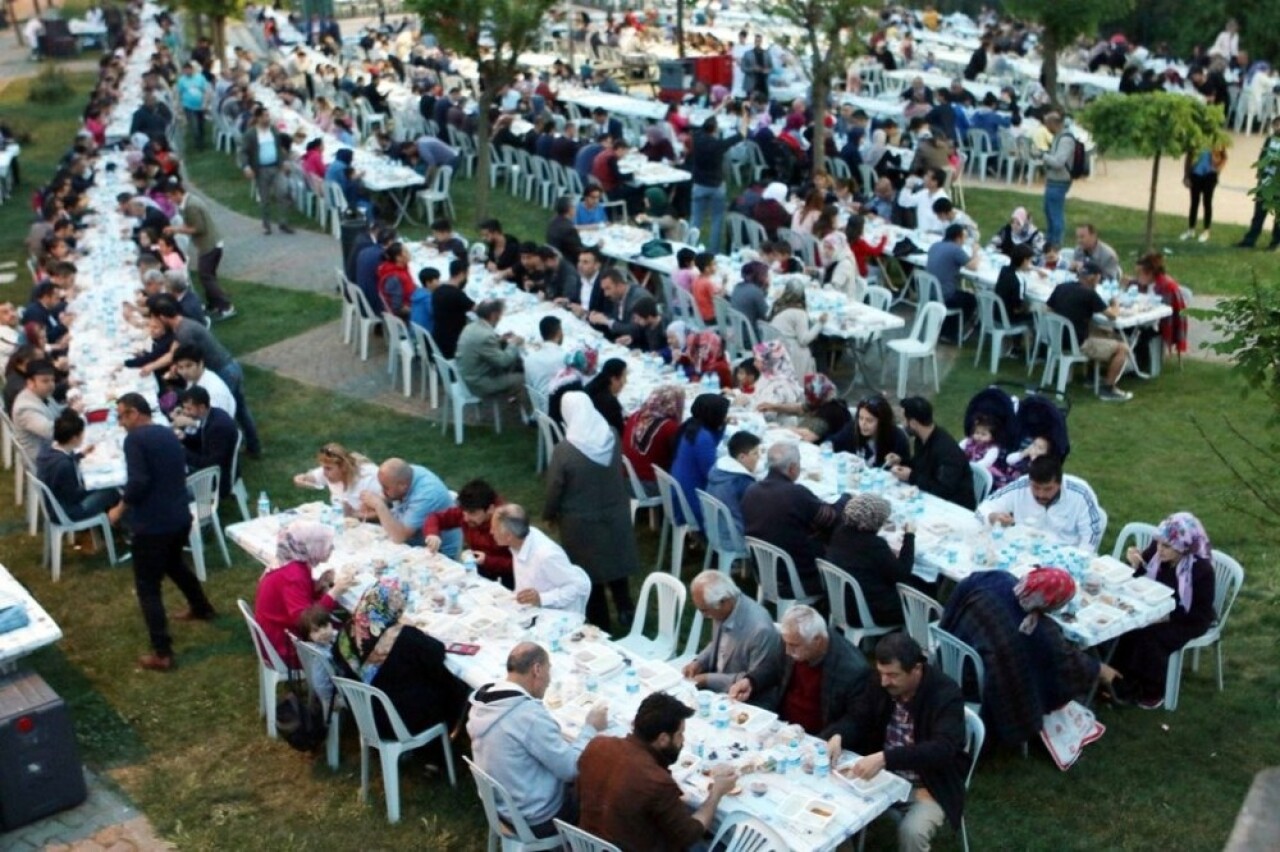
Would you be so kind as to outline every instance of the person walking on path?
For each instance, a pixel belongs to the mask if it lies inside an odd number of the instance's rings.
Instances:
[[[282,183],[282,171],[286,164],[290,138],[285,134],[279,133],[272,127],[270,114],[265,107],[258,106],[254,111],[252,123],[242,136],[240,150],[240,162],[246,176],[255,181],[260,203],[264,235],[272,234],[271,218],[277,202],[279,202],[279,228],[283,233],[292,234],[293,230],[283,219],[287,206],[279,196]]]
[[[182,225],[170,225],[163,230],[167,234],[182,234],[190,237],[197,259],[197,277],[204,292],[207,313],[213,320],[224,320],[235,316],[236,311],[228,295],[219,284],[217,274],[223,255],[223,240],[211,212],[204,202],[187,192],[181,181],[175,177],[170,179],[165,189],[168,197],[182,218]]]
[[[185,474],[184,448],[171,429],[152,423],[150,406],[140,394],[128,393],[117,400],[118,421],[127,432],[123,447],[128,472],[123,497],[128,525],[131,531],[135,590],[154,651],[140,656],[137,665],[148,670],[166,672],[176,667],[160,584],[167,575],[175,583],[188,601],[189,609],[175,616],[178,621],[211,620],[217,615],[196,576],[184,561],[183,552],[191,524]]]
[[[1280,115],[1272,120],[1271,132],[1264,141],[1259,157],[1257,177],[1259,190],[1265,184],[1277,179],[1277,169],[1280,162]],[[1274,251],[1280,248],[1280,216],[1266,205],[1259,195],[1255,195],[1254,211],[1250,227],[1242,240],[1236,246],[1240,248],[1253,248],[1260,236],[1268,213],[1273,214],[1273,224],[1271,240],[1268,249]]]
[[[1190,191],[1190,210],[1188,218],[1188,229],[1181,235],[1180,240],[1185,241],[1196,237],[1196,226],[1200,205],[1203,199],[1204,215],[1204,229],[1198,238],[1200,242],[1208,242],[1213,221],[1213,198],[1220,175],[1226,165],[1227,157],[1226,147],[1218,146],[1195,152],[1187,151],[1184,162],[1184,184]]]

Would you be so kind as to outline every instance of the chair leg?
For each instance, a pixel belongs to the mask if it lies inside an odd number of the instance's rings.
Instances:
[[[1215,644],[1215,649],[1217,661],[1217,679],[1219,692],[1224,691],[1223,653],[1222,652],[1222,640],[1220,637]]]
[[[465,406],[461,401],[455,400],[453,411],[453,420],[455,440],[455,444],[460,445],[463,443]]]
[[[683,553],[685,538],[689,529],[687,523],[672,527],[671,572],[677,579],[681,577],[683,564]]]
[[[224,534],[221,525],[220,520],[215,513],[212,517],[212,526],[222,555],[225,563],[228,568],[232,566]]]
[[[340,729],[341,713],[339,709],[334,708],[330,715],[330,726],[327,734],[326,751],[327,762],[330,769],[336,771],[339,767],[340,737]],[[331,700],[337,701],[339,696],[335,695]]]
[[[940,393],[940,382],[936,350],[930,355],[932,366],[935,389],[935,393]]]
[[[382,771],[388,821],[393,824],[398,823],[400,819],[399,778],[398,767],[399,749],[391,744],[384,744],[378,749]]]
[[[369,776],[369,765],[368,754],[370,746],[364,741],[362,736],[360,745],[361,755],[361,780],[360,801],[365,804],[368,798]]]
[[[654,570],[660,572],[664,556],[667,550],[668,537],[671,532],[672,524],[669,516],[664,516],[660,532],[660,536]]]
[[[104,541],[108,554],[109,564],[113,566],[117,564],[119,560],[116,552],[114,538],[109,520],[104,516],[102,519],[101,528],[103,533]]]
[[[1182,649],[1178,649],[1170,654],[1167,665],[1166,678],[1166,688],[1164,700],[1164,708],[1167,712],[1176,710],[1179,702],[1180,692],[1180,684],[1183,666],[1183,659],[1184,653]]]
[[[442,733],[440,737],[446,763],[446,768],[450,783],[452,787],[457,788],[457,783],[454,760],[451,744],[446,728]]]
[[[276,716],[276,688],[279,677],[275,671],[262,666],[264,691],[263,697],[266,719],[266,724],[269,738],[277,739]]]
[[[50,551],[51,573],[52,581],[57,583],[60,579],[63,545],[63,535],[62,530],[51,523],[47,525],[46,537],[49,541]]]

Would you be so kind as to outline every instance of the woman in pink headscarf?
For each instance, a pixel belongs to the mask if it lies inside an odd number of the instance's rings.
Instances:
[[[350,571],[335,579],[334,571],[323,564],[329,559],[333,548],[333,532],[328,526],[312,520],[298,519],[281,528],[277,535],[276,564],[268,568],[260,580],[254,606],[254,617],[277,653],[290,668],[299,668],[300,664],[287,633],[300,634],[299,622],[304,612],[317,605],[331,612],[336,606],[336,598],[355,582]]]
[[[1210,542],[1200,521],[1191,513],[1179,512],[1168,517],[1160,524],[1155,538],[1143,552],[1134,546],[1129,548],[1125,556],[1138,577],[1145,577],[1174,589],[1175,607],[1166,620],[1123,635],[1117,647],[1113,663],[1124,678],[1113,684],[1113,695],[1119,703],[1135,702],[1145,709],[1157,709],[1163,705],[1168,656],[1191,640],[1204,634],[1215,621],[1215,579]]]

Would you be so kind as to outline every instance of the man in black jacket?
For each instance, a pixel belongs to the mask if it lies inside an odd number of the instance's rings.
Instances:
[[[203,386],[194,385],[183,391],[181,397],[182,413],[195,423],[181,437],[188,470],[193,473],[206,468],[217,466],[220,470],[220,497],[229,497],[233,484],[231,476],[238,435],[238,429],[232,416],[221,408],[212,407],[209,393]]]
[[[742,141],[746,134],[750,107],[744,106],[740,115],[737,132],[727,137],[721,137],[715,116],[707,118],[699,131],[693,134],[692,152],[689,159],[692,181],[692,204],[689,222],[692,227],[703,227],[703,214],[709,210],[711,221],[710,230],[702,231],[709,252],[715,254],[719,252],[727,203],[724,179],[724,157],[728,150]]]
[[[900,480],[916,486],[923,491],[970,509],[976,508],[972,476],[967,458],[949,432],[934,424],[932,405],[923,397],[908,397],[901,402],[907,430],[915,437],[913,455],[909,462],[889,453],[885,461],[892,464],[891,473]]]
[[[572,264],[576,265],[583,246],[580,235],[572,217],[573,209],[573,200],[567,196],[562,196],[556,200],[554,208],[555,217],[548,223],[546,234],[546,243],[560,252],[560,254]]]
[[[37,460],[37,472],[39,480],[46,485],[70,520],[77,521],[93,517],[105,512],[113,526],[124,512],[118,489],[102,489],[90,491],[85,488],[78,464],[83,455],[79,450],[83,442],[85,424],[79,413],[67,408],[55,420],[53,428],[53,443],[41,450]]]
[[[909,801],[893,806],[886,814],[898,821],[899,851],[913,852],[930,848],[933,835],[945,820],[959,830],[963,813],[968,758],[965,754],[965,706],[960,687],[940,670],[930,666],[919,644],[904,633],[893,633],[881,639],[875,650],[877,677],[853,702],[847,714],[831,727],[833,764],[844,742],[862,756],[849,771],[853,777],[870,780],[884,769],[896,773],[913,784]]]
[[[868,686],[870,672],[865,656],[843,635],[829,631],[825,619],[811,607],[801,604],[789,608],[780,620],[780,629],[785,651],[778,709],[779,717],[787,722],[801,725],[810,735],[834,734],[834,726]]]

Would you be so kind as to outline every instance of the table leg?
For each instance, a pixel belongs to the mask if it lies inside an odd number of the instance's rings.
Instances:
[[[1118,638],[1101,643],[1092,650],[1097,650],[1100,662],[1106,665],[1109,665],[1118,646]],[[1086,707],[1092,708],[1101,680],[1095,679],[1092,685],[1084,703]]]

